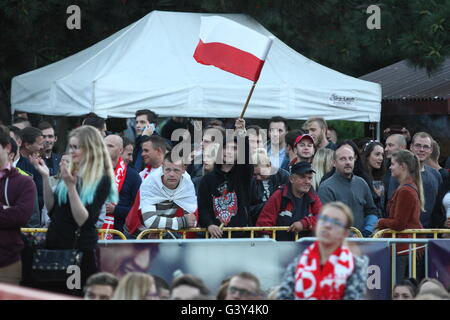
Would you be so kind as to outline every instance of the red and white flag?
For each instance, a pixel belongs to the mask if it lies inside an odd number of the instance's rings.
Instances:
[[[207,65],[213,65],[223,70],[251,80],[257,82],[272,42],[272,39],[233,21],[219,16],[210,16],[208,17],[201,17],[200,40],[194,53],[195,60],[199,63]]]

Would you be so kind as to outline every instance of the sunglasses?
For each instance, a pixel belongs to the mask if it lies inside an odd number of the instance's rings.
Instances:
[[[374,143],[379,143],[379,141],[377,140],[371,140],[369,141],[365,144],[363,148],[363,152],[365,152],[370,145]]]

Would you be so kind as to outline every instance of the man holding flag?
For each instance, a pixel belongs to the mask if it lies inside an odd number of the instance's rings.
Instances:
[[[272,39],[233,21],[219,16],[201,17],[200,39],[194,53],[194,58],[198,63],[215,66],[223,70],[253,81],[253,84],[240,116],[235,122],[236,134],[233,139],[229,140],[224,139],[222,146],[222,153],[219,153],[214,170],[206,175],[200,182],[198,197],[199,209],[199,221],[201,226],[207,228],[212,238],[219,238],[223,236],[222,226],[239,227],[250,226],[253,219],[249,215],[248,207],[258,202],[257,195],[252,195],[250,185],[253,174],[253,166],[249,160],[249,147],[248,138],[245,134],[245,122],[243,118],[271,45]],[[244,162],[238,161],[238,140],[242,141],[244,137],[244,151]],[[246,235],[234,233],[234,236],[246,236]]]
[[[117,135],[108,135],[104,140],[110,154],[112,162],[115,167],[115,180],[119,194],[119,200],[117,204],[111,203],[106,203],[106,214],[102,228],[103,229],[115,229],[123,232],[125,220],[135,198],[141,184],[141,179],[137,171],[131,167],[126,165],[122,158],[120,156],[123,151],[123,142],[121,137]],[[106,239],[112,239],[112,235],[107,234]]]

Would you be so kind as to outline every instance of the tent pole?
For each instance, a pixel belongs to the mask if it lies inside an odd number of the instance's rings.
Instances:
[[[242,111],[241,114],[239,118],[241,118],[242,119],[245,113],[249,103],[251,97],[255,88],[256,82],[254,82],[248,96]]]
[[[376,127],[376,140],[381,141],[381,129],[380,122],[377,122]]]

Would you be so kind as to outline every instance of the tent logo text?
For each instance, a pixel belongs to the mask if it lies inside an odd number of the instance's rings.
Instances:
[[[355,103],[356,98],[354,97],[349,97],[341,96],[334,94],[332,94],[329,99],[331,105],[336,106],[345,107],[349,107]]]

